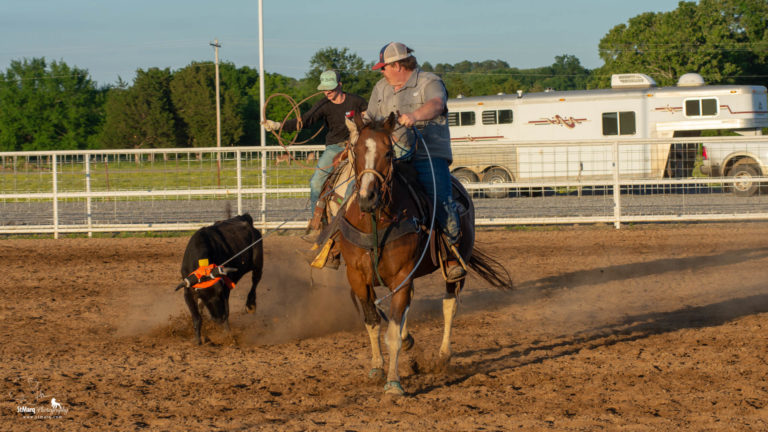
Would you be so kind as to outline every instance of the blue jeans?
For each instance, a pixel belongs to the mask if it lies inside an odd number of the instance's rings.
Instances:
[[[436,195],[437,210],[436,211],[436,221],[439,226],[452,244],[458,243],[460,232],[460,224],[458,210],[455,203],[452,198],[452,189],[450,177],[450,172],[447,160],[440,158],[432,158],[432,168],[430,168],[430,159],[416,159],[411,162],[418,174],[418,178],[420,182],[424,187],[431,202]],[[434,183],[433,185],[432,170],[434,167]]]
[[[345,149],[344,143],[336,144],[327,145],[325,150],[318,159],[316,168],[310,180],[310,210],[314,211],[317,201],[319,200],[323,185],[328,177],[333,172],[333,159]]]

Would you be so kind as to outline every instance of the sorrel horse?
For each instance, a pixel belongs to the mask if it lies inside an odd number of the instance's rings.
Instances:
[[[357,190],[346,207],[340,229],[340,249],[347,266],[347,275],[352,291],[362,306],[365,324],[372,345],[371,378],[384,379],[383,360],[379,339],[382,316],[389,321],[385,338],[389,354],[389,363],[384,389],[387,394],[404,395],[398,373],[398,359],[401,349],[409,349],[413,344],[413,337],[408,333],[406,325],[408,309],[413,295],[413,279],[430,274],[440,267],[440,257],[435,260],[430,257],[428,240],[436,236],[429,234],[432,213],[422,211],[409,188],[409,181],[400,174],[399,164],[395,164],[391,133],[397,121],[393,113],[385,120],[364,126],[358,114],[353,121],[347,119],[352,147],[352,159]],[[468,267],[497,288],[512,289],[512,282],[507,272],[500,263],[474,247],[474,208],[470,197],[456,180],[454,186],[463,192],[463,208],[460,212],[462,234],[459,251]],[[450,342],[452,322],[457,310],[457,296],[465,284],[463,279],[452,283],[447,282],[443,303],[444,331],[439,353],[440,362],[447,364],[451,356]],[[386,285],[390,291],[391,302],[388,313],[377,309],[375,286]]]

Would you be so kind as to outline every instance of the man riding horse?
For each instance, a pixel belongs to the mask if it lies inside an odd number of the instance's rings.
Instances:
[[[399,42],[393,42],[384,46],[379,53],[379,61],[373,66],[373,70],[380,70],[383,76],[373,89],[366,113],[366,117],[377,120],[385,119],[391,112],[398,113],[398,124],[393,131],[397,159],[409,159],[418,174],[418,179],[427,193],[431,202],[436,198],[436,221],[455,254],[461,236],[458,209],[453,199],[449,166],[452,161],[449,127],[447,121],[447,91],[441,77],[420,69],[411,49]],[[466,275],[465,269],[454,256],[446,261],[447,281],[458,281]]]

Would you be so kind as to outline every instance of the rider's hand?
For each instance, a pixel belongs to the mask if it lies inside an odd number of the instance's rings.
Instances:
[[[405,114],[401,114],[398,118],[398,123],[406,127],[412,127],[415,123],[415,116],[411,113],[407,113]]]
[[[264,127],[266,131],[270,132],[272,131],[279,130],[281,126],[281,122],[277,122],[270,120],[266,120],[261,122],[261,123]]]

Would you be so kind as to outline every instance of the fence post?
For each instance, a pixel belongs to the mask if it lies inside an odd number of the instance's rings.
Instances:
[[[58,239],[58,227],[59,223],[58,212],[58,202],[57,173],[57,156],[54,152],[51,157],[52,167],[52,179],[53,209],[54,239]]]
[[[619,178],[619,145],[618,141],[613,141],[613,168],[614,166],[613,175],[613,188],[614,210],[614,225],[616,229],[620,229],[621,209],[621,198]]]
[[[241,151],[237,149],[236,154],[236,170],[237,192],[237,215],[243,214],[242,203],[242,180],[241,157]]]
[[[86,211],[88,231],[88,237],[92,239],[92,199],[90,195],[91,189],[91,182],[90,159],[90,154],[86,153],[84,156],[86,184],[86,191],[87,195],[86,200]]]
[[[267,162],[266,158],[267,154],[265,145],[266,144],[262,143],[261,152],[261,187],[262,191],[261,208],[261,221],[262,227],[266,227],[266,191],[267,183],[266,179],[267,175]]]

